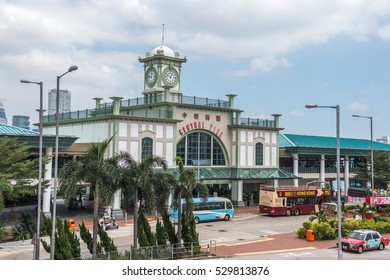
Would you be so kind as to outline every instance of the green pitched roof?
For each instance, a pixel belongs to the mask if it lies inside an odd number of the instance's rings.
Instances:
[[[0,123],[0,137],[6,137],[17,138],[18,142],[25,143],[29,146],[33,148],[39,148],[39,132],[25,129]],[[68,148],[76,141],[78,137],[66,136],[59,136],[59,142],[58,144],[59,148]],[[55,147],[55,135],[43,135],[43,148]]]
[[[39,136],[39,132],[34,131],[21,128],[0,123],[0,135],[5,135],[9,136],[13,135],[22,136]]]
[[[309,153],[314,154],[323,153],[327,151],[333,150],[332,154],[336,148],[336,137],[316,136],[303,135],[293,134],[279,134],[279,148],[288,150],[291,152]],[[371,141],[364,139],[344,138],[340,138],[340,150],[346,153],[360,155],[367,152],[371,150]],[[373,141],[373,149],[379,151],[390,151],[390,145],[381,142]]]

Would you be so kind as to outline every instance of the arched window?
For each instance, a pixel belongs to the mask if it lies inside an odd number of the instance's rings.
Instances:
[[[257,143],[255,147],[255,165],[263,165],[263,144],[261,143]]]
[[[153,154],[153,140],[150,138],[148,137],[146,137],[142,139],[142,146],[141,159],[142,161],[146,159],[147,158],[151,157]]]
[[[177,156],[181,157],[185,165],[190,166],[222,166],[226,165],[225,155],[222,148],[218,142],[213,136],[206,133],[200,132],[195,132],[187,135],[181,139],[177,145]]]

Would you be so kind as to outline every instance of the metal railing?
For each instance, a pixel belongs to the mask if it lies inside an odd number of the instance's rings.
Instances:
[[[202,258],[210,256],[215,256],[216,252],[216,241],[210,241],[207,246],[200,246],[199,243],[186,243],[178,244],[160,245],[136,248],[127,246],[119,247],[116,251],[98,254],[94,260],[164,260],[187,259]],[[93,258],[89,252],[84,252],[77,260],[92,260]]]
[[[153,109],[138,106],[164,102],[164,94],[156,94],[156,95],[131,99],[121,100],[120,103],[120,114],[129,116],[158,118],[173,119],[173,114],[171,110]],[[112,115],[113,111],[113,102],[99,104],[98,108],[62,113],[59,114],[59,120],[71,120],[91,118],[101,116]],[[207,106],[213,107],[226,108],[230,107],[230,102],[218,99],[203,98],[194,96],[180,96],[176,103]],[[55,122],[55,114],[51,115],[47,115],[43,117],[43,123],[51,122]]]
[[[275,122],[276,121],[267,119],[251,118],[241,118],[240,123],[240,125],[250,126],[265,127],[275,127]],[[237,119],[233,117],[232,119],[232,123],[235,124],[237,123],[236,120]]]

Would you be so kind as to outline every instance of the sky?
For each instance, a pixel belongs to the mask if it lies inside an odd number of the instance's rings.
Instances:
[[[188,59],[181,71],[181,90],[184,95],[227,100],[226,94],[236,93],[235,107],[243,110],[242,117],[271,118],[271,114],[281,114],[280,123],[283,133],[328,136],[336,136],[336,110],[329,108],[306,109],[305,104],[317,104],[321,106],[340,106],[340,137],[370,139],[370,119],[352,118],[353,114],[372,117],[374,139],[390,135],[389,118],[390,96],[390,0],[214,0],[114,0],[0,0],[0,101],[4,103],[9,125],[13,115],[29,115],[33,124],[38,121],[39,85],[19,83],[21,79],[44,83],[44,109],[47,109],[48,90],[56,88],[56,77],[66,72],[71,65],[78,65],[78,70],[61,77],[61,88],[72,92],[72,111],[95,108],[94,96],[104,98],[102,102],[110,102],[111,95],[132,98],[141,97],[143,89],[143,65],[137,60],[162,43],[164,36],[164,44]]]

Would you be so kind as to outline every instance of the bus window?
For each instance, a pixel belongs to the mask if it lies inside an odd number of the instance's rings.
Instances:
[[[229,201],[227,201],[226,204],[226,209],[233,209],[233,206],[231,202]]]
[[[209,197],[205,202],[200,198],[194,198],[193,200],[194,208],[193,213],[196,221],[206,221],[218,219],[225,220],[229,220],[234,217],[234,209],[233,205],[231,201],[225,198],[215,197]],[[177,216],[178,214],[177,207],[172,206],[170,210],[171,220],[177,223]],[[183,198],[182,205],[184,205],[184,200]],[[184,209],[184,207],[181,208]]]

